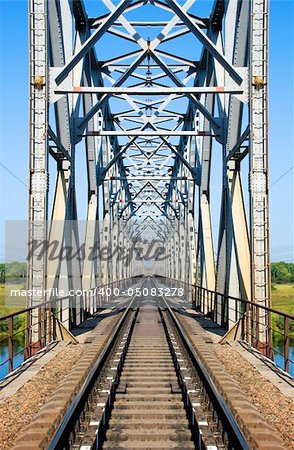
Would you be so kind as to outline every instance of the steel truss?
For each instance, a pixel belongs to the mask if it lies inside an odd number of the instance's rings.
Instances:
[[[94,245],[129,246],[152,231],[164,245],[170,257],[158,265],[162,275],[192,283],[229,295],[251,299],[266,306],[270,304],[269,277],[267,137],[267,0],[215,0],[209,15],[201,17],[192,12],[197,10],[197,2],[190,0],[180,3],[176,0],[123,0],[118,4],[112,0],[97,1],[97,11],[104,5],[104,12],[96,17],[88,16],[83,0],[30,0],[31,98],[30,193],[30,242],[49,236],[50,243],[58,240],[60,248],[66,244],[78,249],[82,241],[87,248]],[[72,260],[67,262],[53,261],[36,251],[29,263],[29,287],[47,288],[88,289],[100,284],[124,278],[140,272],[137,264],[124,265],[118,258],[105,262]],[[214,249],[211,215],[211,168],[215,151],[222,151],[222,193],[217,254]],[[87,167],[88,205],[85,234],[81,235],[77,225],[76,184],[79,168],[75,166],[77,147],[83,146],[85,152]],[[80,296],[68,300],[65,324],[80,323],[85,306]],[[248,154],[250,161],[249,178],[250,218],[246,215],[241,178],[241,167]],[[48,156],[56,161],[56,184],[52,211],[48,212]],[[176,42],[184,36],[190,36],[195,44],[189,50],[190,58],[181,55]],[[115,54],[107,59],[100,56],[107,36],[117,39]],[[265,342],[266,325],[259,329],[258,340]],[[147,26],[153,38],[145,36]],[[125,45],[131,45],[133,49],[124,51]],[[47,218],[52,219],[47,232]]]

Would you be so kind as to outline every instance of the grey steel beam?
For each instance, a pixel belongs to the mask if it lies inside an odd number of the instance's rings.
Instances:
[[[251,260],[252,300],[262,306],[270,307],[270,266],[269,243],[269,209],[268,160],[268,0],[251,0],[250,50],[250,82],[251,86],[250,105],[250,218],[251,230],[250,234]],[[256,338],[264,345],[267,341],[267,318],[264,314],[260,319],[261,324],[259,334]]]
[[[241,88],[235,88],[222,86],[194,87],[178,87],[170,88],[166,87],[150,88],[138,88],[138,89],[131,87],[82,87],[80,86],[68,88],[63,88],[62,86],[54,89],[56,94],[73,94],[94,93],[102,95],[103,94],[112,94],[119,95],[123,94],[149,96],[160,95],[170,95],[174,94],[178,95],[197,94],[207,93],[216,94],[225,94],[229,93],[236,94],[241,94],[245,91]]]
[[[85,127],[90,119],[95,115],[98,110],[102,108],[107,101],[109,97],[108,94],[104,94],[106,95],[96,103],[80,122],[78,126],[81,129]],[[118,87],[122,85],[125,81],[132,73],[144,59],[147,53],[143,51],[135,61],[130,65],[128,69],[119,79],[115,84],[114,82],[114,86]]]
[[[239,152],[242,145],[248,138],[249,137],[250,129],[248,125],[245,130],[240,137],[238,141],[232,149],[228,154],[226,158],[227,160],[228,161],[233,158],[234,158],[237,152]]]
[[[57,85],[59,85],[67,76],[75,66],[89,51],[98,41],[104,34],[107,30],[130,4],[131,4],[133,0],[122,0],[116,9],[111,13],[109,15],[101,25],[87,40],[82,46],[78,52],[74,55],[62,69],[56,78]]]
[[[29,4],[30,68],[30,143],[29,166],[29,245],[33,246],[33,242],[41,243],[47,241],[47,220],[48,198],[47,193],[48,183],[48,140],[47,131],[48,109],[48,84],[47,71],[48,65],[47,54],[47,9],[45,0],[30,0]],[[27,281],[28,289],[35,293],[32,297],[28,297],[29,307],[45,301],[47,255],[36,250],[31,256],[28,262],[28,274]],[[38,313],[33,313],[31,318],[32,332],[32,342],[38,341]],[[36,295],[37,290],[42,293],[41,297]]]
[[[145,21],[147,22],[141,21],[130,21],[130,23],[133,27],[144,28],[148,27],[149,28],[164,28],[168,23],[169,22],[159,21]],[[95,28],[99,26],[100,26],[103,22],[102,18],[98,19],[89,18],[89,22],[91,27]],[[204,21],[200,18],[195,21],[197,22],[200,28],[206,28]],[[178,21],[174,26],[176,28],[185,26],[184,22],[183,22]],[[124,27],[120,22],[116,22],[111,26],[120,28],[124,28]]]
[[[142,6],[144,6],[145,0],[133,0],[133,2],[128,6],[124,9],[124,11],[125,13],[136,9]],[[94,18],[89,18],[89,24],[90,26],[93,20],[95,25],[95,21],[98,21],[100,23],[96,26],[100,26],[107,18],[109,14],[108,13],[106,14],[102,14],[104,15]]]
[[[119,130],[111,131],[113,130],[97,131],[93,131],[88,133],[84,133],[82,136],[141,136],[148,136],[146,137],[160,136],[158,137],[165,136],[163,137],[172,136],[215,136],[215,135],[208,132],[201,132],[201,131],[197,133],[193,130],[189,131],[183,130],[176,131],[172,131],[164,129],[157,129],[156,131],[134,130]]]
[[[219,52],[217,48],[213,43],[207,36],[199,27],[196,23],[193,23],[188,15],[179,5],[175,0],[166,0],[167,3],[183,21],[186,25],[191,31],[200,41],[207,49],[219,62],[236,82],[236,83],[240,85],[243,79],[238,72],[226,58]]]
[[[242,144],[246,135],[246,131],[240,136],[243,120],[243,105],[236,96],[228,96],[224,103],[223,97],[218,99],[218,103],[226,122],[225,138],[223,144],[223,164],[225,169],[223,173],[223,188],[219,238],[219,246],[217,264],[216,289],[226,295],[238,296],[250,299],[250,260],[247,224],[240,175],[240,163],[246,152],[241,156],[238,152],[237,146]],[[238,67],[248,66],[248,49],[249,11],[250,1],[240,1],[239,3],[233,2],[228,3],[224,20],[226,32],[224,42],[224,48],[227,56],[234,65]],[[227,320],[231,327],[236,319],[230,314]],[[228,310],[231,311],[231,305],[228,305]]]
[[[48,126],[48,134],[51,140],[55,143],[57,147],[61,152],[64,157],[69,161],[71,161],[71,157],[68,152],[62,144],[50,126]]]
[[[134,181],[146,181],[149,179],[148,175],[140,177],[139,176],[119,177],[114,176],[107,178],[104,179],[104,181],[119,180],[125,181],[129,181],[130,183]],[[179,181],[182,180],[189,181],[193,181],[194,183],[194,179],[193,178],[183,177],[185,176],[181,177],[169,177],[169,180]],[[152,176],[152,181],[166,181],[166,177],[162,177]]]

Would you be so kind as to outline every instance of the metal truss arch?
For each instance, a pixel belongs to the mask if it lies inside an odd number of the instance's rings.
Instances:
[[[77,250],[81,245],[102,247],[131,246],[139,239],[143,242],[150,233],[168,249],[167,254],[172,255],[161,267],[162,274],[230,295],[240,296],[269,306],[267,163],[267,0],[218,0],[207,2],[212,10],[203,18],[195,0],[125,0],[103,0],[90,8],[87,0],[30,0],[31,70],[31,97],[30,240],[38,235],[35,225],[38,216],[42,224],[42,236],[47,236],[46,219],[52,217],[48,241],[60,238],[60,245],[71,244]],[[90,289],[99,284],[117,280],[136,273],[137,267],[131,264],[126,268],[116,255],[112,262],[69,262],[60,264],[35,257],[30,261],[29,286],[51,287],[64,284],[75,289]],[[79,218],[77,204],[77,153],[83,149],[86,162],[87,207],[86,217]],[[221,165],[218,170],[222,185],[218,245],[215,241],[214,164],[214,155],[220,148],[222,153]],[[47,157],[53,157],[56,162],[57,179],[52,211],[48,211],[46,185]],[[242,162],[248,154],[250,161],[249,188],[250,218],[244,206],[244,189],[241,176]],[[76,314],[68,313],[67,327],[82,320],[82,312],[87,306],[82,298],[75,297],[69,306],[75,306]],[[79,231],[78,218],[86,221],[85,231]],[[41,128],[45,135],[44,141],[38,138]],[[217,304],[211,301],[210,308],[217,310]]]

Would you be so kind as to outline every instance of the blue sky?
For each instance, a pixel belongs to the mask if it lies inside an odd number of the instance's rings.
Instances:
[[[7,169],[0,165],[1,206],[0,217],[0,259],[4,258],[4,220],[22,220],[27,218],[27,189],[28,145],[28,22],[26,1],[0,1],[0,128],[0,140],[1,162]],[[270,5],[270,130],[270,178],[272,186],[270,192],[270,216],[271,260],[293,261],[293,122],[293,1],[271,0]],[[80,193],[77,201],[82,205],[85,201],[86,191],[83,180],[79,180]],[[205,13],[208,3],[196,2],[193,12]],[[214,227],[216,231],[219,216],[217,199],[213,215]],[[89,2],[90,11],[94,14],[97,2]],[[81,206],[82,220],[85,208]],[[55,179],[52,173],[51,185]]]

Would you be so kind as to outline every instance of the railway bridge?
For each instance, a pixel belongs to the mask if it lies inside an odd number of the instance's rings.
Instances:
[[[40,1],[30,1],[30,149],[29,248],[28,289],[33,292],[29,307],[57,298],[59,291],[75,293],[69,301],[63,300],[63,321],[67,329],[80,323],[85,310],[98,307],[86,303],[79,292],[142,274],[156,274],[221,294],[223,298],[214,297],[204,304],[205,313],[216,313],[217,322],[234,322],[239,319],[239,311],[231,316],[232,305],[229,296],[245,299],[263,307],[270,307],[268,196],[268,124],[267,118],[268,60],[268,6],[266,1],[216,1],[197,16],[197,2],[189,0],[180,5],[176,0],[152,1],[122,1],[118,4],[110,0],[90,4],[90,13],[82,1]],[[268,315],[260,310],[258,334],[254,336],[262,345],[267,343]],[[87,185],[87,216],[80,217],[78,208],[81,194],[77,191],[81,183]],[[219,235],[213,237],[211,205],[219,197]],[[245,207],[242,183],[242,164],[248,180],[248,208]],[[56,182],[53,196],[49,196],[48,189],[52,175]],[[211,188],[214,178],[219,177],[221,193]],[[85,160],[86,170],[81,169],[81,153]]]
[[[292,385],[290,348],[293,317],[271,309],[268,190],[268,0],[220,0],[201,2],[193,0],[29,0],[30,66],[30,133],[27,308],[0,319],[8,322],[8,380],[15,375],[14,326],[17,316],[25,314],[24,366],[64,341],[83,349],[74,365],[69,367],[57,388],[28,421],[29,425],[13,442],[15,449],[173,448],[222,449],[289,449],[289,440],[283,439],[238,383],[222,359],[222,350],[213,351],[215,343],[243,343],[241,348],[272,368],[276,351],[273,318],[279,316],[283,370],[275,369],[288,386]],[[67,347],[61,347],[59,353],[65,362]],[[243,360],[238,346],[236,362]]]

